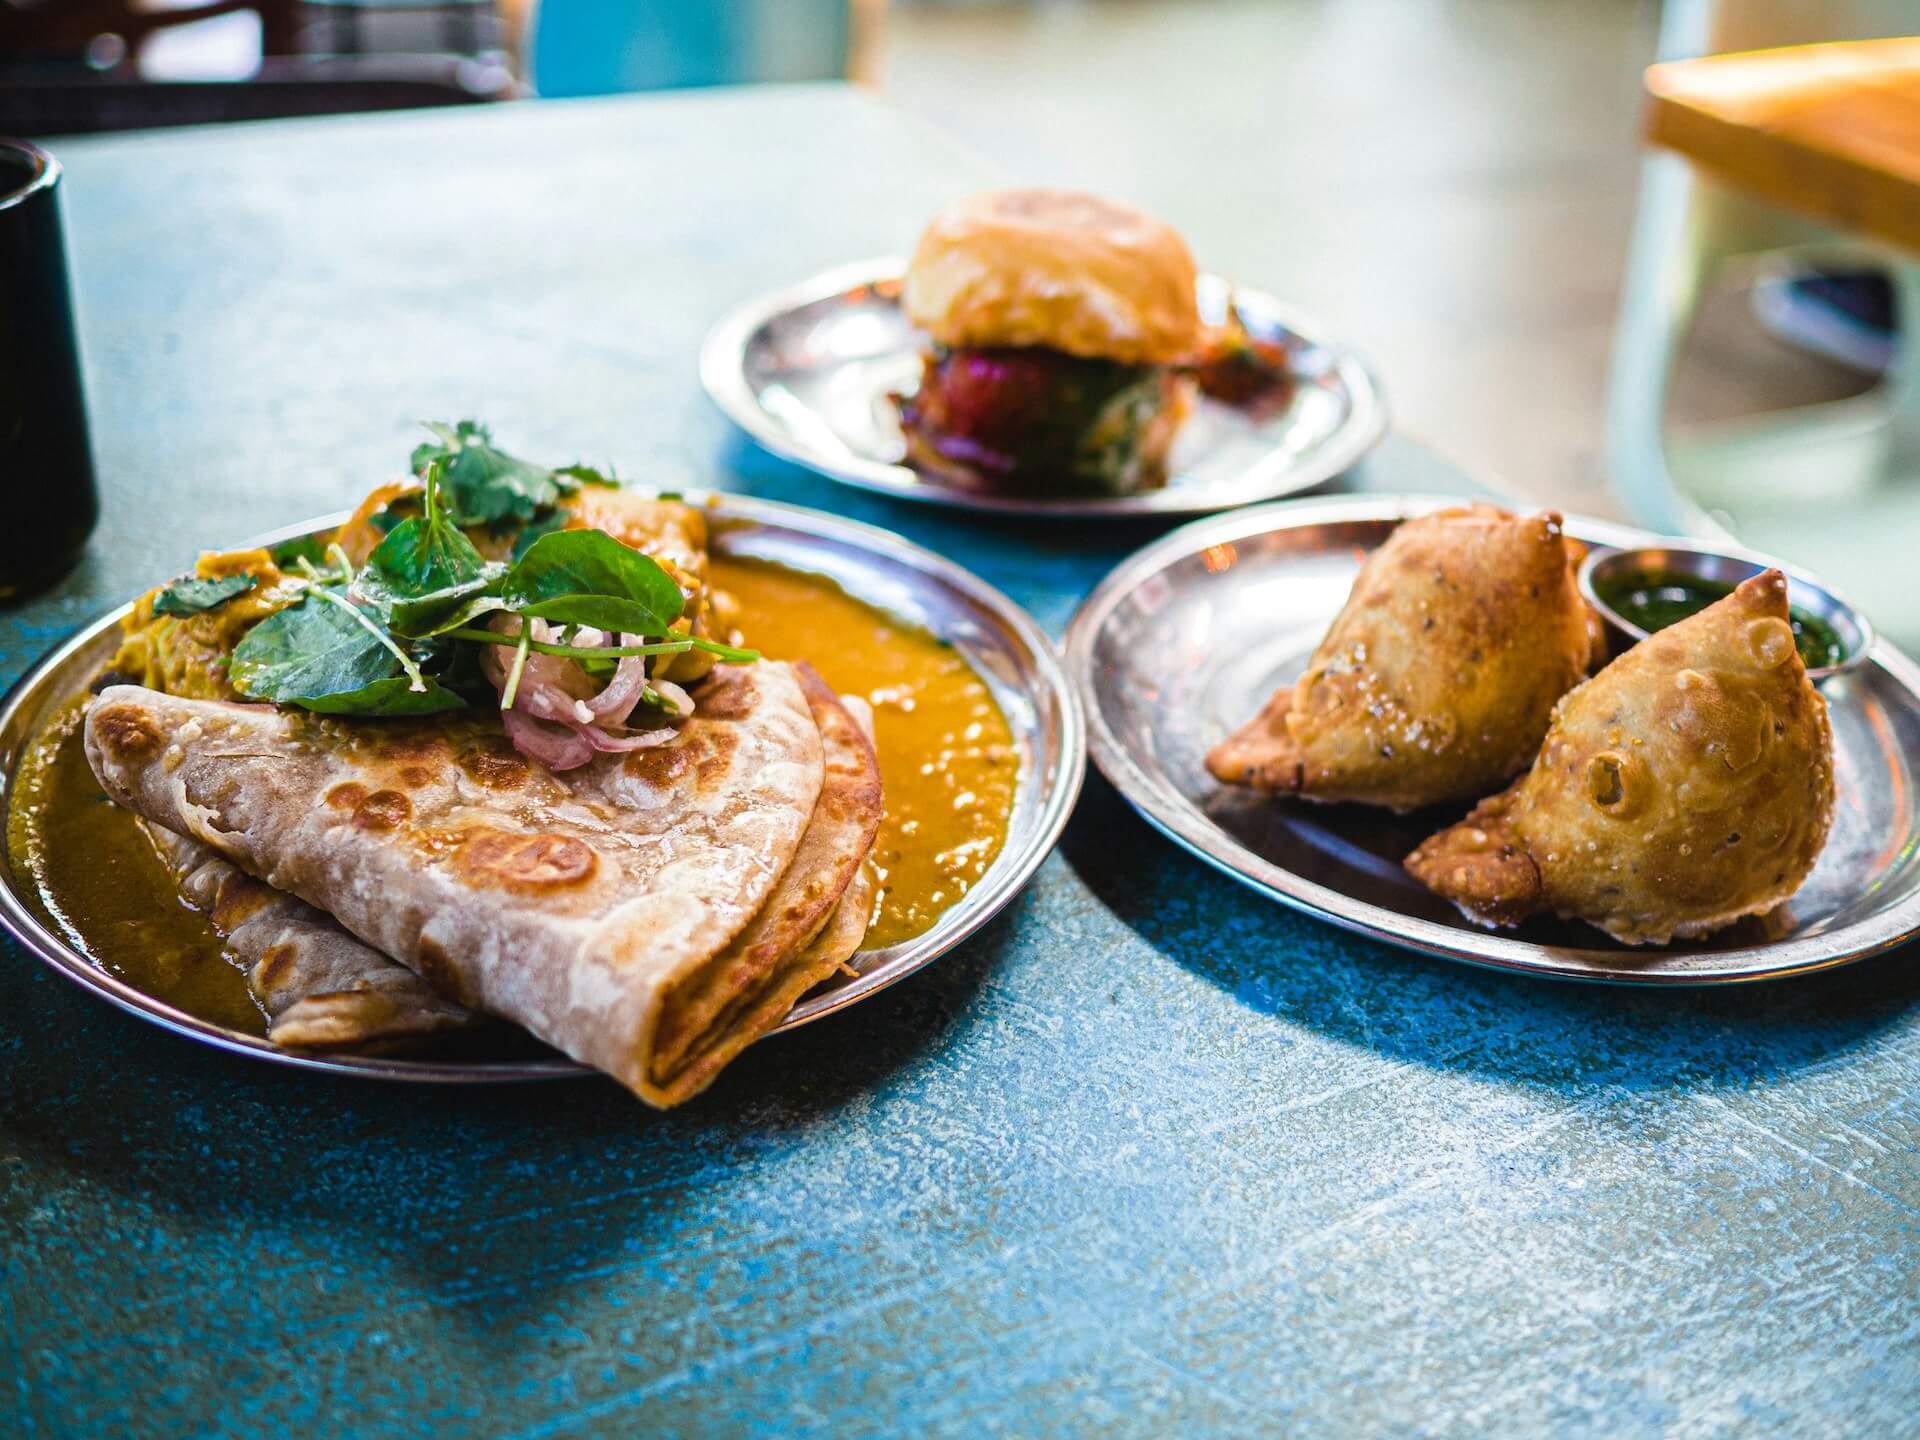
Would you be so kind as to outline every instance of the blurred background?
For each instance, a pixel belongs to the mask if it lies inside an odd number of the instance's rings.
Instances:
[[[1370,358],[1385,382],[1397,423],[1494,487],[1542,501],[1696,531],[1731,505],[1715,489],[1721,460],[1700,461],[1695,482],[1634,476],[1666,463],[1661,438],[1859,397],[1881,382],[1897,331],[1887,281],[1851,252],[1829,267],[1709,264],[1696,197],[1661,197],[1642,142],[1646,67],[1658,57],[1920,30],[1920,0],[1326,0],[249,0],[0,0],[0,132],[35,135],[429,104],[496,104],[696,85],[850,79],[997,162],[1012,178],[1099,190],[1158,212],[1184,231],[1203,265],[1291,299]],[[1633,352],[1623,385],[1615,344]],[[1671,256],[1697,259],[1676,282]]]

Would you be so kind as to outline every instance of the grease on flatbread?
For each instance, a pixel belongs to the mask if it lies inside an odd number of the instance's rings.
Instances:
[[[512,1019],[552,1046],[606,1071],[654,1104],[678,1103],[699,1087],[653,1062],[659,1033],[681,1025],[672,1008],[703,991],[703,974],[760,912],[795,859],[826,778],[821,731],[792,665],[719,666],[698,692],[698,710],[671,741],[556,776],[503,748],[496,724],[465,714],[419,722],[356,724],[264,707],[182,699],[123,685],[104,690],[86,720],[87,757],[110,796],[153,822],[201,842],[244,871],[333,915],[350,933],[408,966],[454,1003]],[[717,1021],[745,1045],[786,1013],[770,1001]],[[703,1034],[686,1053],[715,1050],[718,1037]]]
[[[421,977],[347,932],[329,915],[246,874],[204,844],[145,820],[140,824],[189,903],[204,912],[235,956],[247,966],[250,990],[268,1014],[268,1038],[288,1048],[327,1052],[380,1053],[417,1050],[454,1033],[470,1032],[489,1023],[482,1016],[437,994]]]

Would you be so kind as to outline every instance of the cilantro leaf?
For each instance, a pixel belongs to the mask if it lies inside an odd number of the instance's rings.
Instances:
[[[516,537],[510,557],[516,562],[521,559],[534,543],[544,535],[564,530],[570,517],[558,509],[525,525]]]
[[[508,567],[491,562],[480,575],[468,582],[414,597],[392,598],[386,609],[389,626],[396,635],[417,639],[427,638],[470,623],[479,616],[507,607],[507,601],[498,593]]]
[[[444,462],[429,461],[425,470],[424,515],[405,520],[389,532],[369,557],[365,569],[396,594],[416,595],[469,583],[482,573],[485,563],[478,550],[447,514],[444,504]]]
[[[410,684],[394,651],[353,614],[351,603],[315,604],[312,590],[298,603],[271,616],[250,630],[233,652],[228,674],[239,693],[253,699],[302,704],[330,696],[350,694],[392,677]]]
[[[439,443],[425,442],[412,452],[412,468],[419,474],[436,461],[441,465],[451,517],[458,526],[495,523],[505,520],[530,520],[557,501],[563,491],[552,472],[494,447],[489,428],[475,421],[461,421],[455,426],[426,422]]]
[[[464,708],[466,704],[462,697],[431,677],[425,679],[425,690],[415,690],[405,675],[393,675],[355,690],[295,699],[290,702],[315,712],[370,717],[387,717],[431,714]]]
[[[274,565],[284,571],[297,568],[299,561],[304,559],[316,567],[324,566],[328,560],[326,543],[316,536],[308,535],[284,542],[270,552]]]
[[[507,574],[504,588],[510,606],[521,613],[558,622],[655,637],[667,635],[682,613],[685,601],[678,585],[658,563],[598,530],[569,530],[541,535]]]
[[[188,578],[172,582],[155,597],[153,610],[156,615],[182,617],[204,612],[252,589],[257,582],[257,577],[250,574],[237,574],[213,579]]]
[[[430,460],[426,467],[423,515],[407,519],[394,528],[373,551],[354,586],[357,593],[377,607],[392,626],[401,633],[416,634],[432,629],[436,620],[472,597],[484,592],[505,573],[505,566],[488,564],[465,534],[452,523],[442,503],[444,461]]]
[[[442,466],[450,518],[456,526],[497,525],[503,522],[531,522],[552,509],[563,496],[577,492],[583,485],[618,487],[618,480],[593,467],[578,463],[552,470],[507,453],[494,445],[490,429],[478,421],[464,420],[452,425],[439,422],[423,422],[435,438],[416,447],[410,461],[416,474],[437,462]]]
[[[553,474],[564,490],[570,491],[584,485],[612,488],[619,488],[621,483],[617,477],[604,473],[582,462],[556,469]]]

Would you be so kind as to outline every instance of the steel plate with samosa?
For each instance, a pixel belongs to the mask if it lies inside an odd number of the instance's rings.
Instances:
[[[778,660],[741,647],[745,607],[711,582],[704,514],[695,506],[618,490],[584,467],[548,471],[500,452],[482,428],[463,423],[415,452],[416,480],[381,488],[328,543],[205,556],[194,574],[144,597],[75,737],[102,789],[139,819],[179,893],[212,925],[278,1045],[361,1054],[465,1043],[515,1026],[614,1077],[656,1106],[686,1100],[879,931],[897,930],[927,906],[925,867],[897,847],[935,807],[910,777],[886,807],[868,700],[839,694],[800,654]],[[946,821],[1003,833],[1010,786],[981,775],[979,812]],[[930,712],[948,702],[915,654],[892,657],[891,671],[915,675]],[[727,578],[749,596],[807,582],[741,570]],[[875,700],[907,696],[887,728],[912,733],[913,687],[878,685]],[[994,844],[968,848],[935,826],[939,851],[990,862]],[[843,678],[849,667],[823,623],[819,646]],[[822,593],[821,615],[855,602]],[[943,751],[940,761],[964,770],[968,755]],[[932,896],[965,889],[954,873]]]

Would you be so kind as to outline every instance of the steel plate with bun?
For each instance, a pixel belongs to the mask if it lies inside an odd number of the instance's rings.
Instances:
[[[708,507],[716,557],[761,561],[830,580],[847,594],[950,643],[982,679],[1006,718],[1018,754],[1019,778],[1004,847],[979,881],[922,935],[854,957],[855,975],[837,977],[801,1000],[775,1032],[791,1030],[858,1001],[922,968],[976,931],[1019,891],[1056,842],[1077,797],[1084,774],[1084,724],[1078,702],[1046,636],[1022,609],[957,565],[877,528],[777,503],[716,494]],[[176,1032],[218,1047],[297,1067],[398,1080],[455,1083],[553,1078],[594,1073],[561,1056],[489,1060],[436,1060],[303,1054],[190,1015],[143,992],[95,963],[71,925],[63,924],[18,865],[10,862],[0,880],[0,920],[26,948],[63,974],[122,1008]],[[116,649],[125,605],[88,625],[32,666],[0,705],[0,764],[5,766],[9,807],[22,756],[51,715],[84,691]],[[337,514],[251,542],[267,546],[333,527],[346,517]]]
[[[1067,667],[1087,706],[1090,751],[1099,768],[1146,819],[1193,854],[1282,903],[1398,946],[1481,966],[1568,979],[1655,985],[1696,985],[1768,979],[1836,966],[1884,951],[1920,932],[1920,818],[1915,811],[1914,758],[1920,755],[1920,667],[1881,640],[1866,665],[1822,685],[1833,723],[1839,800],[1835,826],[1813,876],[1782,910],[1699,941],[1637,949],[1615,944],[1596,930],[1571,922],[1537,920],[1503,934],[1478,928],[1406,875],[1400,862],[1418,843],[1465,812],[1441,808],[1403,817],[1353,806],[1318,806],[1218,785],[1202,764],[1208,748],[1256,712],[1275,688],[1295,678],[1341,607],[1364,557],[1403,519],[1460,502],[1436,497],[1368,497],[1289,502],[1195,522],[1156,541],[1121,564],[1084,603],[1067,633]],[[1574,518],[1565,529],[1587,544],[1625,548],[1658,539],[1619,525]]]
[[[1293,494],[1329,481],[1358,462],[1386,434],[1387,412],[1376,382],[1357,356],[1325,339],[1313,324],[1270,296],[1203,274],[1197,283],[1201,318],[1211,325],[1224,321],[1231,301],[1253,337],[1285,348],[1293,390],[1285,408],[1256,420],[1213,400],[1203,400],[1174,445],[1172,475],[1166,487],[1123,496],[1033,497],[966,487],[908,468],[893,394],[913,389],[920,375],[922,339],[899,305],[904,261],[888,258],[849,265],[745,304],[723,319],[708,336],[701,353],[702,382],[718,407],[768,450],[835,480],[892,495],[978,510],[1061,515],[1194,515]]]

